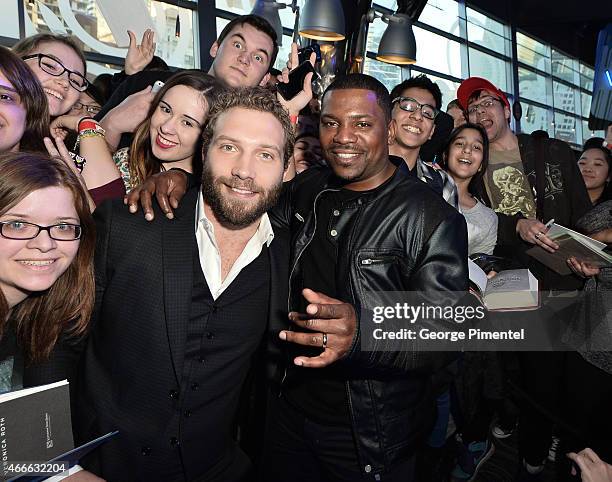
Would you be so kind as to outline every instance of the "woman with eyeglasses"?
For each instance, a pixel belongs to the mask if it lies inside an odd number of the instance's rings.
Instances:
[[[23,59],[39,81],[46,95],[51,121],[50,126],[54,142],[47,138],[45,145],[50,155],[59,156],[80,173],[96,205],[105,198],[116,198],[124,196],[124,189],[118,171],[113,162],[104,137],[104,131],[90,114],[71,113],[71,109],[79,100],[79,96],[88,89],[89,82],[86,78],[86,63],[83,53],[71,37],[46,33],[28,37],[20,41],[14,46],[13,51]],[[79,154],[71,156],[63,141],[68,131],[77,132],[77,142],[73,148]]]
[[[87,196],[78,178],[63,161],[38,154],[18,152],[0,154],[0,347],[0,392],[21,388],[24,363],[41,361],[47,358],[61,334],[67,331],[74,335],[85,333],[94,298],[93,255],[95,243],[94,225],[89,209]]]
[[[88,196],[76,174],[61,160],[26,152],[0,153],[0,393],[21,389],[32,382],[31,367],[47,362],[45,370],[37,371],[35,385],[53,382],[71,377],[74,367],[55,355],[49,360],[52,350],[65,338],[77,339],[86,333],[95,295],[93,256],[95,245],[94,223],[89,210]],[[65,480],[100,481],[98,477],[77,467],[64,474]]]

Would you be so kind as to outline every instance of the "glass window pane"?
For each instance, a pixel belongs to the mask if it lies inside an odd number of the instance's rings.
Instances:
[[[552,71],[553,75],[570,83],[577,85],[579,85],[579,70],[578,61],[564,55],[558,51],[552,50]]]
[[[216,7],[220,9],[240,15],[250,14],[257,0],[216,0]],[[278,13],[280,17],[281,23],[284,27],[291,29],[294,27],[295,16],[290,7],[280,8]],[[298,0],[297,4],[299,7],[303,6],[304,0]],[[279,3],[289,4],[290,0],[284,0]],[[200,0],[204,2],[208,0]]]
[[[576,105],[578,98],[578,92],[574,89],[570,87],[553,80],[553,90],[554,94],[553,99],[554,107],[572,113],[576,113]]]
[[[530,66],[535,67],[548,73],[551,73],[550,56],[550,47],[538,41],[519,32],[516,33],[517,42],[517,50],[518,60]]]
[[[594,90],[593,89],[594,75],[594,70],[591,68],[581,63],[580,64],[580,83],[581,87],[590,91]]]
[[[525,68],[519,67],[518,69],[519,83],[519,95],[521,97],[537,101],[548,105],[552,105],[552,96],[550,90],[548,78],[542,75],[537,74]]]
[[[448,103],[456,98],[457,90],[460,84],[455,82],[434,76],[428,75],[431,80],[437,84],[441,91],[442,95],[442,104],[441,109],[446,111],[446,107]],[[413,71],[413,75],[417,76],[420,72]]]
[[[590,113],[591,106],[592,100],[592,94],[588,94],[583,92],[580,93],[581,99],[581,113],[580,111],[581,116],[585,117],[589,117]]]
[[[599,131],[592,131],[588,126],[588,121],[582,121],[582,131],[583,139],[582,144],[584,144],[588,139],[592,137],[596,137],[605,138],[605,133],[603,130]]]
[[[390,92],[393,87],[402,82],[402,69],[395,65],[381,62],[367,57],[364,64],[364,73],[373,76],[384,84]]]
[[[555,112],[554,116],[555,128],[555,138],[559,139],[572,144],[578,144],[577,139],[576,130],[576,126],[578,121],[576,117]]]
[[[4,0],[2,7],[2,15],[0,15],[0,36],[17,39],[19,36],[18,9],[18,2],[23,0]]]
[[[510,43],[507,39],[507,28],[502,24],[468,7],[467,10],[467,32],[468,40],[475,43],[505,55],[510,55]]]
[[[26,33],[30,35],[39,32],[53,32],[73,35],[85,52],[94,52],[123,59],[127,52],[127,36],[120,26],[121,19],[113,14],[116,2],[107,0],[71,2],[71,8],[66,8],[64,3],[59,3],[55,0],[47,0],[35,2],[24,2],[26,9]],[[141,3],[150,25],[155,29],[157,46],[156,54],[171,66],[186,68],[193,68],[199,66],[199,59],[194,53],[195,11],[154,0],[148,0]],[[180,37],[175,36],[177,15],[180,17]],[[138,10],[138,3],[130,3],[131,10]],[[103,15],[102,10],[106,12],[108,19]],[[117,39],[113,34],[124,37]],[[100,9],[100,5],[106,8]],[[137,36],[142,34],[138,31]]]
[[[537,130],[543,130],[549,133],[550,137],[554,135],[551,123],[549,121],[549,115],[548,110],[534,105],[527,102],[521,102],[523,110],[523,115],[521,119],[521,125],[522,131],[529,134]]]
[[[429,0],[425,6],[421,14],[418,19],[419,21],[437,28],[444,31],[458,36],[460,35],[459,22],[459,12],[458,3],[454,0]]]
[[[414,27],[417,49],[417,65],[432,70],[451,75],[458,78],[462,78],[461,65],[460,43],[425,30],[418,27]]]
[[[508,85],[507,81],[508,77],[508,63],[503,60],[484,53],[478,50],[471,48],[468,49],[469,61],[469,75],[482,77],[488,80],[502,90],[506,92],[508,91]]]

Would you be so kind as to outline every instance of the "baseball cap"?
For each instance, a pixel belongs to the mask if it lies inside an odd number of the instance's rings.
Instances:
[[[468,100],[475,91],[482,90],[487,90],[497,95],[509,109],[511,107],[505,94],[488,80],[478,77],[470,77],[462,82],[459,87],[457,93],[457,97],[464,110],[467,110],[468,104]]]

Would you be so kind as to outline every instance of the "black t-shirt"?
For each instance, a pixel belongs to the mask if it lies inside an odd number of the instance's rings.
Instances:
[[[299,355],[316,356],[323,350],[319,348],[306,348],[300,345],[291,345],[284,393],[287,400],[309,418],[320,423],[331,425],[349,425],[350,421],[345,383],[346,377],[338,366],[334,364],[322,369],[296,367],[292,362],[294,357]],[[302,287],[323,293],[334,298],[338,298],[336,280],[337,247],[343,236],[350,233],[337,233],[331,227],[333,217],[339,215],[343,203],[363,195],[365,193],[343,189],[341,190],[322,194],[317,206],[317,219],[315,235],[301,257]],[[304,313],[307,303],[303,296],[298,306],[292,308]]]

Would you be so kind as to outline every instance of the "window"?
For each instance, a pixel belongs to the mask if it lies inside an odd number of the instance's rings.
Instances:
[[[582,91],[580,92],[581,102],[581,115],[588,118],[590,116],[590,112],[592,100],[592,94],[590,94],[586,93]]]
[[[554,134],[551,123],[549,120],[549,115],[548,110],[526,102],[522,102],[523,114],[521,120],[521,124],[523,132],[528,133],[538,130],[543,130],[549,133],[552,138]]]
[[[591,68],[581,63],[580,64],[580,86],[584,89],[591,91],[593,90],[594,76],[594,70]]]
[[[199,66],[199,55],[194,40],[196,35],[195,24],[195,11],[189,8],[179,7],[160,1],[150,0],[146,3],[131,2],[124,5],[126,9],[117,14],[119,0],[99,0],[95,2],[87,0],[72,1],[71,3],[54,0],[39,1],[35,2],[23,2],[26,8],[25,23],[27,35],[50,31],[73,35],[86,54],[91,52],[117,58],[117,63],[122,63],[127,51],[128,38],[123,28],[122,15],[148,16],[146,23],[156,30],[157,54],[171,66],[185,68],[194,68]],[[180,19],[180,36],[176,36],[177,15]],[[182,3],[185,7],[193,2],[185,0]],[[92,73],[97,69],[92,64]],[[138,37],[143,32],[136,32]]]
[[[582,144],[592,137],[596,137],[605,138],[605,133],[603,130],[599,131],[592,131],[588,126],[588,121],[584,120],[582,122],[582,135],[583,139]]]
[[[458,78],[462,78],[461,65],[461,56],[459,43],[428,31],[418,27],[414,27],[417,49],[417,65],[428,69],[447,74]]]
[[[448,103],[456,98],[456,93],[458,88],[460,84],[449,80],[434,76],[428,75],[429,78],[438,85],[441,91],[442,95],[442,103],[441,110],[446,111],[446,107]],[[412,75],[418,75],[418,72],[414,71]]]
[[[548,105],[552,105],[552,98],[549,78],[522,67],[518,67],[519,87],[519,93],[520,97],[536,101]]]
[[[577,60],[568,57],[558,51],[552,50],[552,75],[574,85],[579,85],[580,80],[579,65]]]
[[[554,113],[554,137],[558,139],[562,140],[571,144],[578,144],[576,130],[578,120],[576,117],[556,112]]]
[[[373,76],[384,84],[390,92],[394,86],[402,82],[402,70],[396,66],[391,64],[381,62],[367,57],[364,64],[364,73]]]
[[[454,0],[429,0],[425,6],[418,20],[423,23],[457,36],[460,36],[459,4]]]
[[[19,22],[17,21],[19,17],[18,12],[18,2],[14,0],[7,2],[3,2],[2,9],[2,15],[0,15],[0,36],[18,39],[19,37]]]
[[[250,14],[255,4],[256,0],[216,0],[216,7],[223,10],[240,15]],[[295,15],[288,6],[278,10],[282,26],[286,28],[293,29],[295,20]],[[286,4],[290,4],[292,0],[280,0],[279,3]],[[298,0],[297,4],[300,8],[303,6],[304,0]],[[286,39],[283,39],[283,44],[285,43]]]
[[[508,28],[501,23],[494,20],[487,16],[468,7],[466,10],[467,14],[467,37],[469,41],[495,51],[506,56],[510,56],[510,44]]]
[[[478,76],[487,79],[503,91],[508,92],[509,63],[501,59],[484,53],[474,48],[468,48],[469,56],[469,76]]]
[[[517,43],[517,54],[519,62],[521,62],[550,74],[551,70],[550,55],[550,47],[539,42],[532,38],[525,35],[518,31],[516,35]]]
[[[579,113],[577,103],[579,100],[578,91],[571,87],[553,80],[553,89],[554,95],[553,99],[554,107],[572,113]]]

